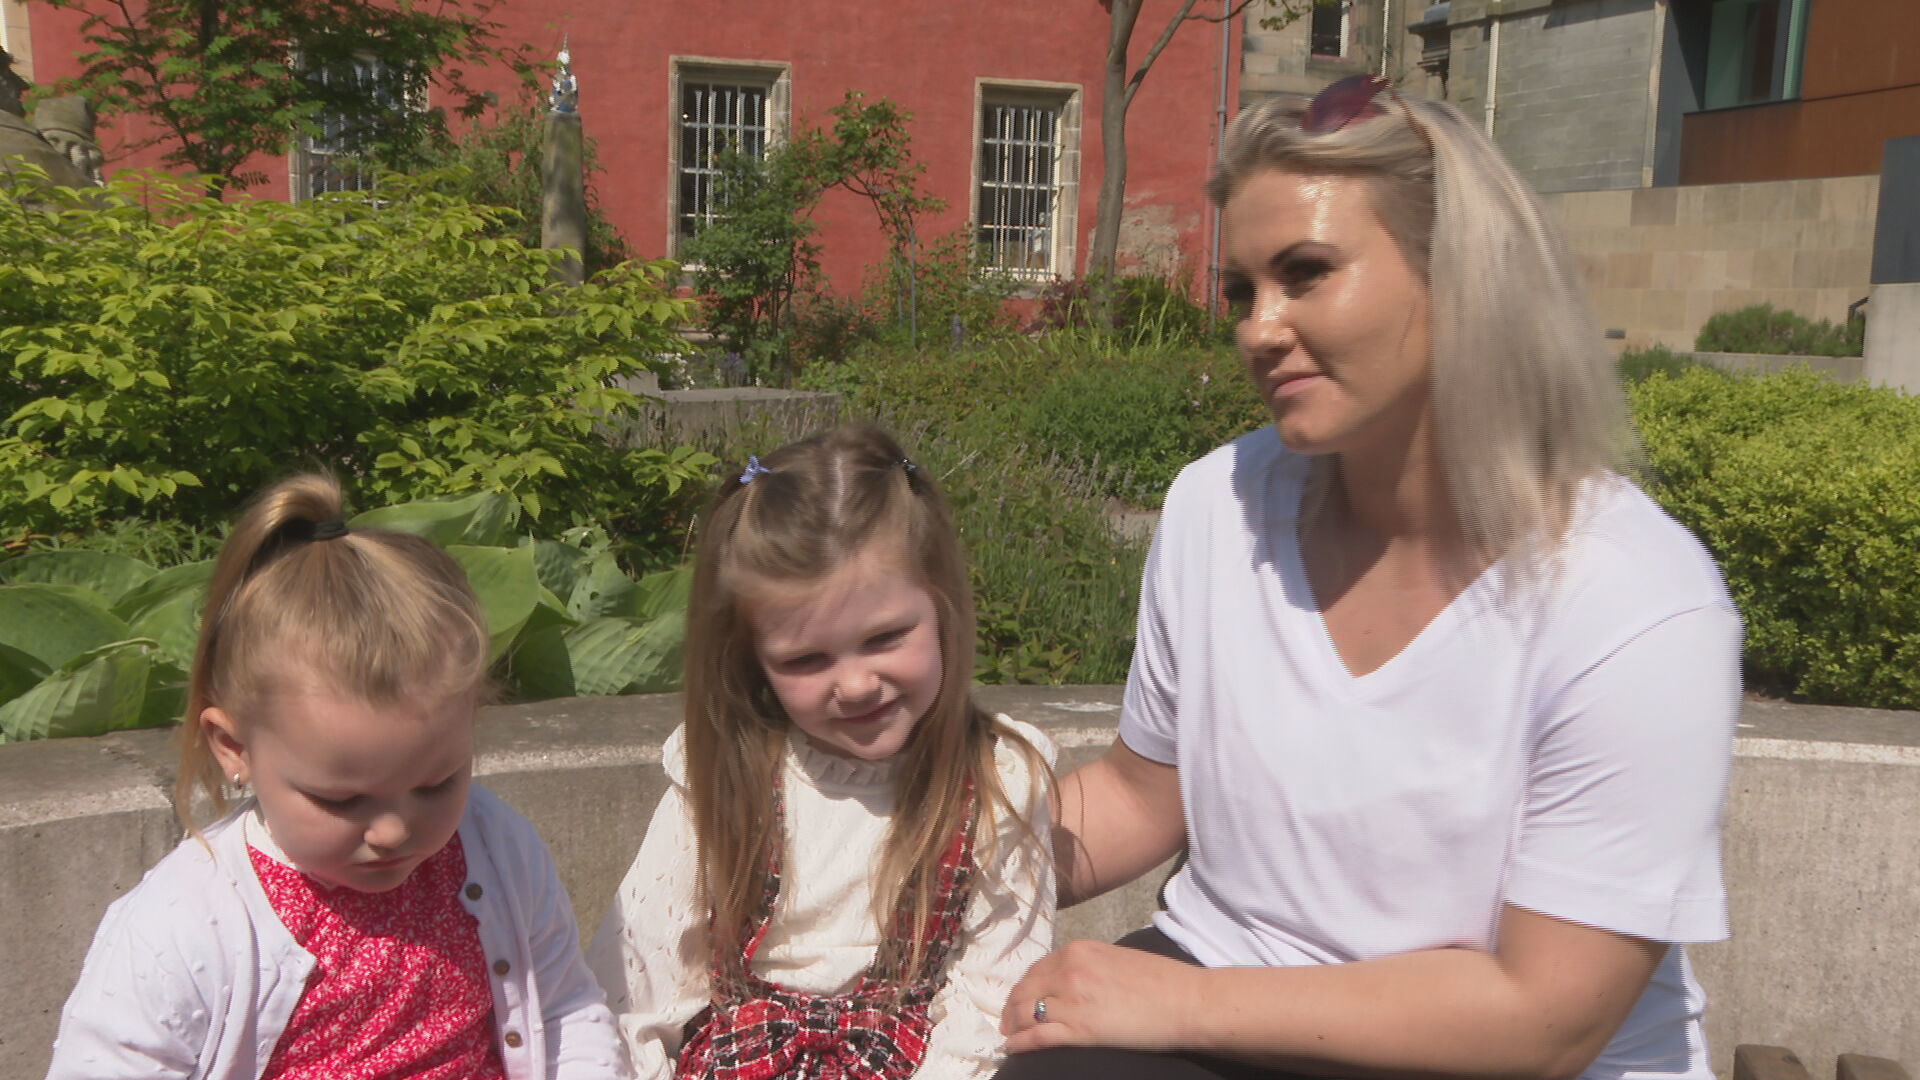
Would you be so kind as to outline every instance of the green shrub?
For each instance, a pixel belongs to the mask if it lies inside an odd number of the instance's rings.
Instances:
[[[1001,434],[979,416],[967,421],[932,421],[882,406],[870,407],[873,397],[858,394],[842,411],[842,420],[873,419],[894,431],[916,463],[937,478],[950,500],[961,537],[968,549],[978,618],[976,678],[989,683],[1109,683],[1123,681],[1133,652],[1132,629],[1146,544],[1116,533],[1103,510],[1105,499],[1095,478],[1063,456]],[[760,455],[814,431],[789,416],[704,433],[699,446],[725,462],[719,481],[730,484],[749,455]],[[941,370],[951,372],[961,365],[941,358]],[[870,374],[883,369],[868,362],[860,370]]]
[[[1838,326],[1825,319],[1813,321],[1791,311],[1777,311],[1767,303],[1714,314],[1702,327],[1696,338],[1695,347],[1698,351],[1825,356],[1860,356],[1863,351],[1865,320],[1856,318]]]
[[[1021,339],[950,354],[907,354],[881,349],[861,350],[850,361],[820,366],[801,381],[805,387],[842,393],[857,411],[879,411],[940,427],[964,426],[993,437],[1017,441],[1055,455],[1092,478],[1101,494],[1149,507],[1158,505],[1168,484],[1187,461],[1270,421],[1235,357],[1226,349],[1130,347],[1108,335],[1062,332],[1034,340]]]
[[[869,339],[894,349],[954,348],[1005,339],[1017,331],[1017,322],[1007,304],[1020,288],[1020,281],[978,265],[972,230],[964,225],[923,244],[915,244],[864,283],[861,300],[873,332]],[[821,353],[821,359],[841,358]]]
[[[1619,360],[1618,367],[1622,379],[1630,383],[1642,381],[1656,372],[1672,376],[1676,376],[1690,369],[1704,367],[1711,371],[1719,370],[1704,366],[1690,354],[1676,353],[1664,346],[1657,345],[1648,347],[1624,350]]]
[[[1814,701],[1889,708],[1920,708],[1920,401],[1891,390],[1835,383],[1803,370],[1750,379],[1728,379],[1695,369],[1675,378],[1655,375],[1629,391],[1654,478],[1651,494],[1714,551],[1747,624],[1747,673],[1752,684]]]
[[[1103,500],[1094,479],[1056,455],[1015,443],[982,444],[977,440],[923,438],[920,452],[941,469],[970,558],[977,617],[976,678],[984,683],[1105,684],[1124,682],[1133,651],[1133,630],[1146,545],[1120,537],[1103,514]]]
[[[620,570],[602,530],[574,529],[559,541],[514,535],[521,507],[504,494],[483,493],[456,499],[423,501],[378,509],[352,518],[352,527],[380,527],[422,535],[446,548],[466,572],[488,619],[494,665],[512,694],[520,699],[661,691],[678,686],[690,571],[680,568],[632,580]],[[180,721],[211,559],[162,570],[124,555],[78,549],[33,552],[0,562],[0,742],[96,734],[128,728],[168,725]]]
[[[1193,300],[1185,283],[1153,275],[1128,275],[1113,279],[1108,318],[1100,318],[1102,278],[1083,278],[1056,282],[1043,292],[1033,328],[1040,331],[1089,331],[1116,336],[1126,347],[1161,348],[1229,341],[1230,319],[1211,320],[1205,306]]]
[[[434,177],[391,177],[377,193],[327,196],[296,205],[241,198],[224,203],[185,181],[153,174],[83,194],[24,181],[0,188],[0,434],[0,537],[83,534],[116,519],[170,520],[209,530],[250,494],[291,470],[323,466],[345,475],[369,501],[388,502],[480,491],[508,493],[547,532],[600,523],[625,542],[652,543],[683,513],[683,483],[701,471],[669,455],[614,449],[601,434],[603,422],[632,413],[634,399],[610,381],[648,369],[678,342],[672,331],[687,309],[667,291],[671,263],[624,264],[573,290],[551,285],[555,256],[499,235],[511,212],[439,193]]]

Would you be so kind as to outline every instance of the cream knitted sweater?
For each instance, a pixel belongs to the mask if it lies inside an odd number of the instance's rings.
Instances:
[[[892,809],[896,761],[860,762],[825,753],[796,738],[784,761],[788,851],[777,912],[752,966],[758,975],[793,989],[819,993],[845,992],[873,959],[878,943],[870,885]],[[670,1077],[683,1026],[707,1004],[709,951],[705,913],[695,905],[696,847],[686,795],[682,733],[676,730],[662,750],[670,782],[636,858],[588,951],[588,962],[605,989],[639,1080]],[[999,822],[991,852],[984,851],[959,945],[948,963],[949,980],[931,1005],[934,1031],[918,1077],[933,1080],[989,1077],[1000,1062],[999,1016],[1010,988],[1052,945],[1055,890],[1051,858],[1024,838],[1049,836],[1050,818],[1023,756],[1003,740],[995,755],[1004,789],[1026,817],[1031,834],[1013,822]],[[1023,736],[1052,764],[1055,748],[1036,728],[1002,716],[999,722]]]

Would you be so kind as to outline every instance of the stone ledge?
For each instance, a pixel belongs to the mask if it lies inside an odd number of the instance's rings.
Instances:
[[[1843,382],[1858,382],[1866,377],[1866,362],[1863,356],[1830,357],[1826,356],[1705,352],[1689,353],[1697,361],[1727,372],[1755,375],[1768,375],[1798,367],[1805,367]]]
[[[1723,1077],[1736,1043],[1792,1045],[1819,1061],[1844,1051],[1920,1061],[1920,1025],[1912,1024],[1911,1003],[1920,999],[1920,939],[1908,932],[1920,916],[1920,714],[1749,702],[1736,743],[1725,852],[1736,938],[1689,951],[1710,995],[1709,1039]],[[0,966],[11,1001],[0,1020],[0,1080],[38,1080],[64,999],[101,912],[178,840],[167,798],[172,772],[170,733],[145,731],[0,747],[0,936]],[[485,710],[479,725],[477,775],[531,818],[554,851],[582,926],[590,933],[636,849],[665,779],[658,768],[660,744],[678,721],[678,698],[669,696],[564,700]],[[986,687],[977,692],[982,704],[1037,724],[1060,745],[1063,772],[1097,757],[1113,739],[1120,687]],[[1162,870],[1062,915],[1061,936],[1111,938],[1141,924],[1152,913]]]

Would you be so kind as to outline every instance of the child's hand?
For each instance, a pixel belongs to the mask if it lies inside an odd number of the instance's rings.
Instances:
[[[1190,1048],[1187,1019],[1203,1004],[1199,968],[1134,949],[1093,941],[1076,941],[1056,950],[1035,964],[1010,993],[1000,1024],[1009,1054],[1069,1045],[1097,1045],[1149,1050]]]

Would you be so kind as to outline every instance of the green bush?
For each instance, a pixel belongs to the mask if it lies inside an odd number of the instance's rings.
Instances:
[[[893,430],[916,463],[938,479],[953,506],[957,528],[968,549],[978,617],[976,678],[989,683],[1110,683],[1123,681],[1133,651],[1132,628],[1146,543],[1119,535],[1105,516],[1103,495],[1095,478],[1062,456],[1006,437],[981,420],[934,422],[858,395],[841,410],[843,420],[872,419]],[[749,455],[759,455],[813,432],[789,416],[703,433],[699,446],[728,463],[720,482],[729,483]]]
[[[494,665],[512,694],[521,699],[670,690],[678,685],[690,571],[677,568],[633,581],[619,569],[602,530],[575,529],[558,541],[515,535],[520,505],[498,492],[418,502],[369,511],[352,519],[352,527],[379,527],[422,535],[446,548],[466,572],[488,618]],[[78,549],[32,552],[0,562],[0,742],[96,734],[128,728],[167,725],[180,721],[211,559],[160,570],[129,556]]]
[[[1676,353],[1664,346],[1657,345],[1648,347],[1624,350],[1619,360],[1618,369],[1623,380],[1629,383],[1639,382],[1657,372],[1676,377],[1689,369],[1704,367],[1711,372],[1719,370],[1703,365],[1690,354]]]
[[[1109,313],[1104,320],[1099,316],[1103,280],[1097,277],[1060,281],[1048,287],[1042,295],[1034,327],[1042,332],[1085,331],[1112,335],[1127,347],[1155,349],[1180,346],[1230,342],[1231,320],[1210,318],[1205,306],[1193,300],[1185,283],[1151,275],[1129,275],[1112,279]]]
[[[1696,338],[1695,347],[1698,351],[1825,356],[1860,356],[1863,351],[1865,320],[1856,318],[1838,326],[1825,319],[1813,321],[1791,311],[1778,311],[1767,303],[1714,314],[1702,327]]]
[[[994,437],[1016,441],[1057,456],[1094,480],[1100,494],[1155,507],[1181,466],[1209,450],[1270,421],[1235,357],[1228,349],[1130,347],[1109,335],[1061,332],[1035,340],[1020,339],[954,353],[905,354],[880,348],[857,352],[851,361],[820,366],[801,381],[805,387],[842,393],[857,410],[882,411],[939,427],[963,426]]]
[[[1920,708],[1920,400],[1890,390],[1832,382],[1810,372],[1794,371],[1761,378],[1730,379],[1694,369],[1677,378],[1655,375],[1629,390],[1653,476],[1650,493],[1714,551],[1747,624],[1747,674],[1752,685],[1814,701],[1889,708]]]
[[[175,520],[192,529],[209,529],[247,496],[289,471],[318,465],[343,474],[369,501],[388,502],[480,491],[508,493],[548,533],[584,524],[602,524],[624,542],[649,545],[679,527],[684,483],[702,471],[681,457],[609,447],[602,422],[632,413],[635,400],[612,381],[654,367],[654,356],[673,350],[686,306],[670,294],[671,263],[623,264],[572,290],[552,286],[554,256],[499,235],[511,212],[439,193],[435,177],[390,177],[377,194],[330,195],[296,205],[241,198],[225,203],[184,180],[149,174],[85,194],[23,181],[0,188],[0,433],[0,538],[84,534],[117,519]]]

